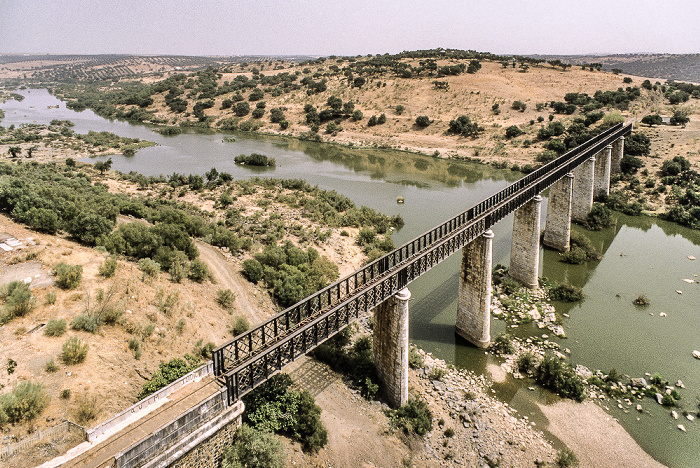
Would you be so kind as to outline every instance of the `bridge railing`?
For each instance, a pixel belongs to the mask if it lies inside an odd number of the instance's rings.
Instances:
[[[489,226],[493,224],[571,171],[592,155],[597,153],[613,141],[631,131],[631,125],[618,124],[539,168],[483,201],[401,246],[389,253],[315,293],[257,326],[233,338],[213,351],[214,374],[221,375],[300,328],[305,326],[326,311],[364,289],[410,259],[424,252],[437,242],[486,213]],[[524,189],[538,182],[528,190]]]

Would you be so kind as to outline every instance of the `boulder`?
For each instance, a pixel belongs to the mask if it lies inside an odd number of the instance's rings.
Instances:
[[[631,386],[635,387],[636,388],[643,388],[647,386],[647,382],[646,379],[642,378],[632,378],[630,382]]]
[[[655,397],[658,404],[663,404],[663,398],[662,394],[656,392]]]
[[[696,350],[692,351],[692,356],[697,359],[700,359],[700,350]]]

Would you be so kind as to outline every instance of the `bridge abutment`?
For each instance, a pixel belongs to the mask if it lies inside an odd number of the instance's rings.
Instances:
[[[617,174],[621,173],[621,161],[623,157],[624,151],[624,146],[625,136],[620,137],[612,143],[611,166],[611,174]]]
[[[382,388],[382,392],[390,406],[399,407],[407,403],[408,399],[408,365],[409,343],[409,308],[408,304],[411,294],[408,289],[404,288],[375,308],[373,334],[373,359]]]
[[[573,184],[574,178],[573,173],[569,173],[559,180],[550,188],[546,219],[545,230],[543,238],[543,244],[547,246],[563,252],[568,251],[570,247]]]
[[[514,212],[514,217],[510,260],[509,275],[527,287],[532,288],[538,287],[539,257],[540,243],[541,207],[542,199],[541,195],[537,195]]]
[[[484,234],[467,245],[462,250],[462,255],[458,299],[458,307],[455,328],[456,333],[479,348],[487,348],[490,343],[490,308],[492,293],[492,247],[494,235],[490,228]]]
[[[609,195],[610,187],[611,165],[611,161],[612,145],[607,145],[603,150],[596,154],[595,169],[594,196],[597,197]]]
[[[579,222],[585,222],[588,214],[592,208],[594,195],[595,165],[596,158],[593,156],[574,169],[573,197],[572,204],[572,220]]]

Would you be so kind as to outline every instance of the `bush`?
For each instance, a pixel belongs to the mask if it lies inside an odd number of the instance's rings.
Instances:
[[[33,297],[28,285],[20,281],[13,281],[3,288],[2,295],[5,299],[5,307],[6,314],[2,321],[7,321],[12,318],[24,316],[34,308],[36,304],[36,299]]]
[[[57,371],[58,367],[53,359],[51,359],[45,363],[45,371],[48,373],[52,373]]]
[[[236,432],[234,443],[224,451],[221,466],[223,468],[284,468],[286,464],[286,456],[282,442],[275,436],[268,432],[256,430],[244,423]]]
[[[53,291],[48,291],[45,296],[45,301],[47,305],[51,305],[55,303],[56,299],[56,293]]]
[[[578,466],[579,462],[574,452],[568,448],[564,448],[557,453],[556,463],[561,467],[564,468]]]
[[[413,345],[409,350],[409,358],[408,356],[409,366],[413,369],[418,369],[424,367],[424,361],[423,356],[419,353],[417,348]]]
[[[594,203],[590,212],[588,213],[585,225],[589,230],[600,230],[609,227],[613,224],[612,211],[606,206],[600,203]]]
[[[640,295],[637,295],[633,301],[632,301],[634,305],[641,306],[646,306],[650,304],[650,301],[647,296],[643,294],[638,294]]]
[[[110,278],[114,276],[117,266],[117,260],[112,257],[108,257],[104,262],[99,268],[98,273],[101,276],[105,278]]]
[[[250,326],[248,321],[244,316],[239,316],[233,319],[231,325],[230,332],[234,337],[249,330]]]
[[[44,329],[44,334],[47,336],[61,336],[65,333],[67,325],[66,320],[62,319],[50,319]]]
[[[82,330],[91,333],[96,333],[102,324],[102,319],[98,315],[86,314],[82,314],[73,318],[71,322],[71,328],[78,331]]]
[[[512,336],[505,333],[500,333],[495,339],[491,345],[491,349],[498,354],[511,354],[515,352],[515,349],[512,342]]]
[[[567,302],[574,302],[581,301],[584,297],[582,290],[575,286],[566,284],[564,285],[558,285],[549,289],[549,295],[552,300],[562,301]]]
[[[523,133],[521,129],[516,125],[512,125],[508,127],[507,127],[505,131],[505,134],[506,138],[513,138],[518,136],[522,134]]]
[[[536,372],[536,380],[544,386],[554,391],[562,397],[571,398],[581,402],[585,397],[585,384],[582,378],[577,374],[569,363],[565,362],[558,358],[550,356],[546,356],[538,366]]]
[[[418,116],[415,121],[415,124],[419,127],[424,128],[430,125],[432,122],[428,116],[422,115],[424,116]]]
[[[151,376],[150,380],[143,385],[137,397],[138,399],[142,399],[151,394],[164,387],[190,372],[198,367],[199,363],[198,359],[186,354],[183,359],[179,358],[173,359],[166,363],[160,363],[158,369]]]
[[[67,290],[76,288],[79,285],[82,278],[82,265],[69,265],[63,262],[61,262],[53,268],[53,273],[56,278],[55,281],[58,287]]]
[[[88,344],[84,342],[77,337],[72,337],[65,342],[62,347],[61,359],[65,364],[70,365],[81,363],[85,360],[88,352]]]
[[[530,352],[519,355],[516,362],[518,370],[522,373],[529,374],[535,371],[537,367],[537,360],[535,356]]]
[[[390,410],[388,414],[390,418],[391,424],[394,429],[401,430],[406,434],[415,434],[419,436],[423,436],[429,432],[432,428],[432,413],[424,400],[410,398],[406,404],[396,410]]]
[[[160,272],[161,264],[149,258],[141,258],[138,263],[139,268],[143,273],[143,281],[147,278],[153,278],[157,277]]]
[[[43,385],[34,383],[29,381],[25,381],[18,384],[11,392],[0,395],[0,425],[5,424],[7,422],[14,424],[26,421],[31,421],[39,416],[49,403],[50,398],[44,389]]]
[[[236,298],[236,294],[229,289],[221,289],[217,291],[217,295],[216,300],[218,304],[225,309],[230,309],[233,305]]]
[[[89,396],[86,392],[76,397],[73,412],[78,423],[84,426],[91,421],[96,419],[100,412],[100,402],[95,394]]]
[[[651,141],[645,134],[635,132],[626,137],[624,144],[624,151],[625,155],[640,156],[649,155],[651,147]]]
[[[258,283],[263,277],[263,267],[261,263],[254,259],[249,259],[243,262],[243,273],[250,281],[254,283]]]
[[[202,261],[198,259],[194,259],[190,264],[189,272],[188,277],[193,280],[200,283],[210,278],[211,276],[210,272],[206,264]]]

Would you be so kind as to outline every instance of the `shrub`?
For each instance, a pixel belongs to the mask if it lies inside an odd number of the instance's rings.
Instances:
[[[55,281],[58,287],[67,290],[76,288],[79,285],[82,278],[82,265],[69,265],[63,262],[61,262],[53,268],[53,273],[56,278]]]
[[[31,421],[39,416],[49,403],[50,398],[44,389],[43,385],[34,383],[29,381],[25,381],[18,384],[11,392],[0,395],[0,425],[8,422],[14,424],[26,421]]]
[[[143,273],[142,279],[144,280],[147,278],[153,278],[157,277],[160,272],[161,264],[149,258],[141,258],[138,263],[139,268]]]
[[[233,319],[231,325],[230,332],[234,337],[249,330],[250,326],[248,321],[244,316],[239,316]]]
[[[609,227],[613,224],[612,211],[606,206],[600,203],[594,203],[590,212],[588,213],[585,225],[589,230],[600,230]]]
[[[512,125],[508,127],[507,127],[505,131],[505,134],[506,138],[513,138],[518,136],[522,134],[523,133],[517,125]]]
[[[78,331],[82,330],[91,333],[96,333],[102,324],[102,319],[98,315],[90,314],[82,314],[73,318],[71,322],[71,328]]]
[[[422,115],[424,116],[418,116],[415,121],[415,124],[419,127],[424,128],[430,125],[432,122],[428,116]]]
[[[425,401],[420,399],[410,398],[406,404],[396,410],[390,410],[388,414],[390,418],[391,424],[394,429],[401,430],[407,434],[415,434],[419,436],[423,436],[429,432],[432,428],[432,414]]]
[[[537,359],[531,352],[527,352],[519,355],[516,362],[518,370],[522,373],[528,374],[534,372],[537,367]]]
[[[117,266],[117,260],[112,257],[108,257],[104,262],[99,268],[98,273],[101,276],[105,278],[110,278],[114,276]]]
[[[53,359],[51,359],[45,363],[45,371],[48,373],[52,373],[57,371],[58,367]]]
[[[73,412],[78,423],[84,426],[91,421],[95,420],[99,414],[101,405],[96,395],[88,395],[86,392],[76,397]]]
[[[569,363],[565,362],[558,358],[550,356],[546,356],[538,366],[536,372],[536,378],[538,382],[554,391],[562,397],[571,398],[581,402],[585,397],[585,385],[583,379],[577,374]]]
[[[556,463],[561,467],[564,468],[578,466],[579,462],[574,452],[568,448],[564,448],[557,453]]]
[[[158,369],[151,376],[150,380],[143,385],[141,390],[136,398],[142,399],[162,388],[197,368],[200,360],[187,354],[183,358],[175,358],[166,363],[160,363]]]
[[[638,295],[637,295],[633,301],[633,304],[636,305],[641,306],[645,306],[650,304],[650,301],[646,295],[642,294]]]
[[[233,305],[236,297],[236,294],[229,289],[219,289],[217,292],[216,302],[222,307],[226,309],[230,309]]]
[[[515,349],[512,342],[512,336],[505,333],[500,333],[495,339],[491,345],[491,349],[495,352],[499,354],[511,354],[515,352]]]
[[[198,259],[194,259],[190,264],[189,272],[188,277],[193,280],[200,283],[210,278],[211,275],[206,263]]]
[[[418,369],[424,367],[424,360],[422,355],[418,351],[417,347],[412,346],[409,350],[409,358],[408,356],[409,366],[413,369]]]
[[[55,303],[57,297],[55,292],[53,291],[48,291],[45,296],[45,301],[47,305],[51,305]]]
[[[44,329],[44,334],[47,336],[61,336],[65,333],[67,325],[66,320],[62,319],[50,319]]]
[[[216,347],[215,343],[210,341],[203,345],[203,339],[201,339],[196,342],[193,352],[194,355],[205,359],[211,359],[212,353]]]
[[[81,363],[85,360],[88,352],[88,344],[84,342],[77,337],[72,337],[65,342],[62,347],[61,359],[65,364],[70,365]]]
[[[36,299],[33,297],[28,285],[20,281],[13,281],[6,286],[2,293],[5,299],[5,307],[6,315],[3,321],[16,317],[24,316],[34,308],[36,304]]]
[[[282,442],[274,435],[268,432],[256,430],[244,423],[237,431],[233,445],[225,449],[221,466],[223,468],[239,468],[243,467],[252,468],[284,468],[286,464],[286,456]]]
[[[584,297],[582,290],[575,286],[566,284],[564,285],[559,285],[552,287],[549,291],[550,298],[553,300],[568,302],[574,302],[581,301]]]
[[[63,389],[60,393],[60,398],[62,399],[66,399],[66,400],[70,398],[71,393],[70,389]]]

